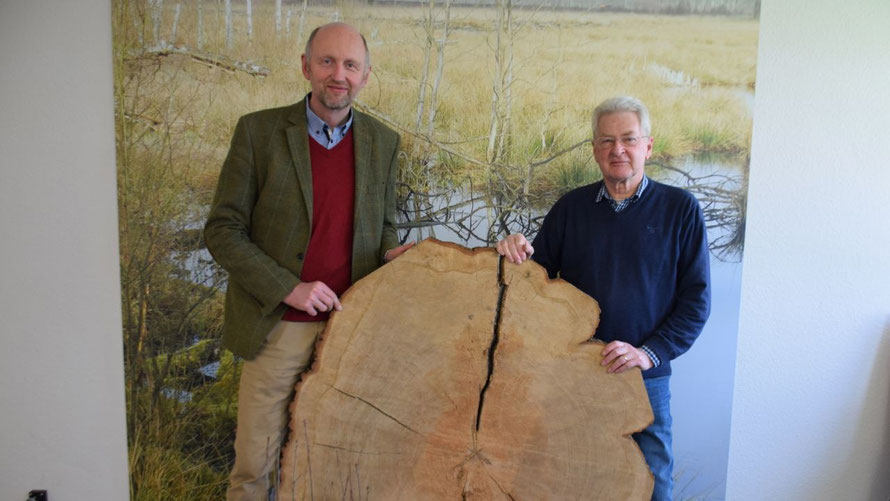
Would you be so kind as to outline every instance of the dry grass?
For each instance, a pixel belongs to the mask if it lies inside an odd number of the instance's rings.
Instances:
[[[749,19],[515,10],[514,73],[510,162],[519,165],[545,157],[590,135],[589,114],[594,104],[616,94],[633,94],[648,103],[652,112],[657,156],[677,156],[697,151],[747,152],[750,143],[751,113],[743,95],[753,93],[758,23]],[[298,39],[299,4],[294,4],[290,35],[276,36],[272,2],[254,2],[254,39],[248,42],[243,6],[236,3],[234,48],[225,49],[223,12],[211,3],[204,7],[205,50],[270,67],[271,75],[263,79],[206,68],[182,58],[184,67],[179,77],[189,83],[177,85],[176,93],[191,96],[197,91],[207,103],[201,114],[206,136],[224,148],[237,117],[252,110],[294,103],[309,89],[298,68],[304,40]],[[423,7],[367,6],[353,2],[340,2],[338,7],[310,7],[305,19],[304,38],[312,27],[338,18],[353,23],[367,35],[372,52],[374,73],[360,98],[370,107],[413,131],[424,54]],[[444,76],[439,91],[435,138],[476,159],[485,159],[494,74],[491,45],[494,10],[487,8],[454,8],[451,18],[451,36],[447,47]],[[196,44],[196,15],[193,7],[182,10],[176,42],[192,47]],[[161,34],[169,39],[173,8],[168,1]],[[551,175],[568,164],[562,159],[541,170],[540,175]],[[162,96],[168,87],[153,90]]]

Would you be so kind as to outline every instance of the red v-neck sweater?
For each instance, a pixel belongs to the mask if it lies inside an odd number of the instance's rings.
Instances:
[[[310,137],[309,141],[313,194],[312,229],[300,278],[302,282],[322,281],[340,297],[351,285],[351,262],[353,242],[355,177],[355,168],[352,127],[345,136],[334,148],[327,150]],[[329,313],[325,312],[312,316],[305,312],[290,307],[283,317],[285,321],[311,322],[328,320]]]

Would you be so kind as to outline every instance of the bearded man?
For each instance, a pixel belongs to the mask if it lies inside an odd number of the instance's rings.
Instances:
[[[287,411],[299,374],[307,368],[316,341],[331,311],[343,309],[338,298],[351,284],[399,255],[414,244],[398,245],[395,222],[398,134],[370,116],[353,109],[353,100],[368,81],[371,65],[366,40],[354,27],[341,23],[332,23],[313,30],[302,57],[302,73],[311,85],[311,93],[294,105],[247,114],[238,121],[204,231],[208,250],[229,275],[225,306],[223,346],[245,359],[240,380],[234,465],[227,494],[229,500],[265,500],[277,484],[280,449],[287,420]]]

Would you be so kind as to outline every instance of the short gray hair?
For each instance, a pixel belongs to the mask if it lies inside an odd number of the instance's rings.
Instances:
[[[328,24],[316,27],[311,33],[306,43],[304,53],[307,60],[311,59],[311,45],[317,33],[323,28],[332,24],[345,24],[343,23],[330,23]],[[365,54],[365,63],[366,65],[365,72],[367,72],[371,65],[371,58],[369,49],[365,38],[360,32],[359,34],[363,43]]]
[[[604,115],[622,112],[632,112],[636,114],[640,124],[641,133],[645,136],[651,136],[651,126],[649,112],[647,108],[640,100],[630,96],[618,96],[607,99],[598,105],[594,110],[592,116],[592,129],[594,137],[597,137],[597,128],[599,119]]]

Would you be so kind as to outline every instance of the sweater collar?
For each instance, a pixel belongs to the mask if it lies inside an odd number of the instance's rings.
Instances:
[[[613,209],[616,213],[620,212],[636,201],[639,200],[643,192],[647,187],[649,183],[648,177],[644,175],[637,189],[633,195],[621,201],[617,201],[609,194],[604,182],[602,182],[596,197],[595,202],[600,203],[603,199],[608,200]]]

